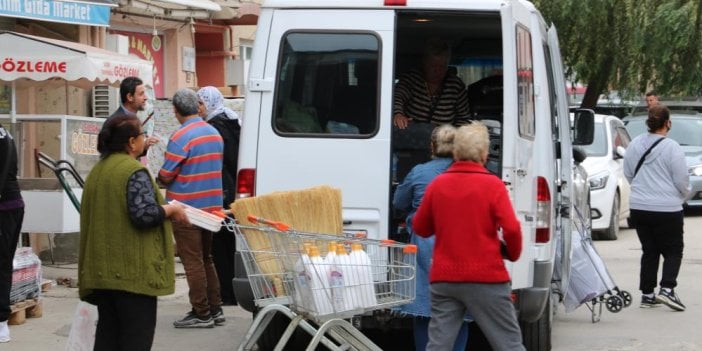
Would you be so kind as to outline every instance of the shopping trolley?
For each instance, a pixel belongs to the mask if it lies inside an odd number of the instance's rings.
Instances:
[[[588,235],[590,228],[582,227],[576,227],[573,235],[572,246],[571,271],[569,289],[563,302],[568,313],[584,303],[590,311],[592,324],[599,322],[604,307],[612,313],[617,313],[632,304],[632,296],[628,291],[622,290],[615,284],[603,260],[595,248],[590,235]],[[582,223],[586,223],[580,211],[576,208],[576,215],[580,217]]]
[[[235,234],[257,307],[261,307],[238,350],[252,350],[276,313],[281,313],[289,318],[290,322],[274,350],[282,350],[298,326],[313,337],[306,350],[314,350],[320,342],[331,350],[382,350],[345,319],[364,314],[371,311],[390,308],[412,302],[415,297],[416,246],[388,240],[374,240],[352,233],[338,235],[300,232],[283,223],[249,216],[249,221],[255,225],[240,225],[232,218],[220,213],[224,218],[223,225]],[[318,328],[308,321],[316,322]]]

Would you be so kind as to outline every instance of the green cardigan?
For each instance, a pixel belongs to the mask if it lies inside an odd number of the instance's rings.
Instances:
[[[90,301],[91,289],[103,289],[124,291],[151,296],[159,296],[173,294],[175,286],[174,261],[172,230],[170,221],[166,220],[160,225],[152,228],[140,229],[134,226],[129,217],[127,203],[127,188],[128,180],[133,173],[146,168],[135,159],[126,154],[121,153],[110,155],[96,164],[87,178],[82,195],[80,221],[79,280],[79,295],[82,300]],[[156,191],[157,201],[162,204],[166,203],[160,193]],[[152,178],[153,189],[158,188]]]

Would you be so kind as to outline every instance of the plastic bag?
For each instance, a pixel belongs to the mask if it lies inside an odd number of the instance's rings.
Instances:
[[[88,303],[82,301],[78,303],[71,327],[66,348],[66,351],[92,351],[94,347],[96,330],[98,318],[98,314],[97,307]]]

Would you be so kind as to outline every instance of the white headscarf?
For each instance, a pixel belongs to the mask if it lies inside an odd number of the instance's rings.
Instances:
[[[207,86],[200,89],[197,93],[198,96],[203,102],[207,112],[206,120],[223,113],[230,119],[234,120],[238,120],[238,114],[234,111],[224,106],[224,99],[220,91],[216,88],[212,86]],[[241,124],[240,119],[238,124]]]

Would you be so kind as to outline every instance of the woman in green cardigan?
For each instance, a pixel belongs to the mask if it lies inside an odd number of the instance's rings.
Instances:
[[[169,218],[178,221],[188,222],[182,205],[166,204],[155,182],[147,170],[136,158],[144,152],[146,135],[137,116],[122,114],[109,119],[99,135],[97,148],[101,158],[88,175],[82,195],[80,221],[79,292],[81,299],[97,306],[99,318],[96,331],[95,350],[151,350],[156,322],[157,296],[173,294],[175,281],[172,230]]]

